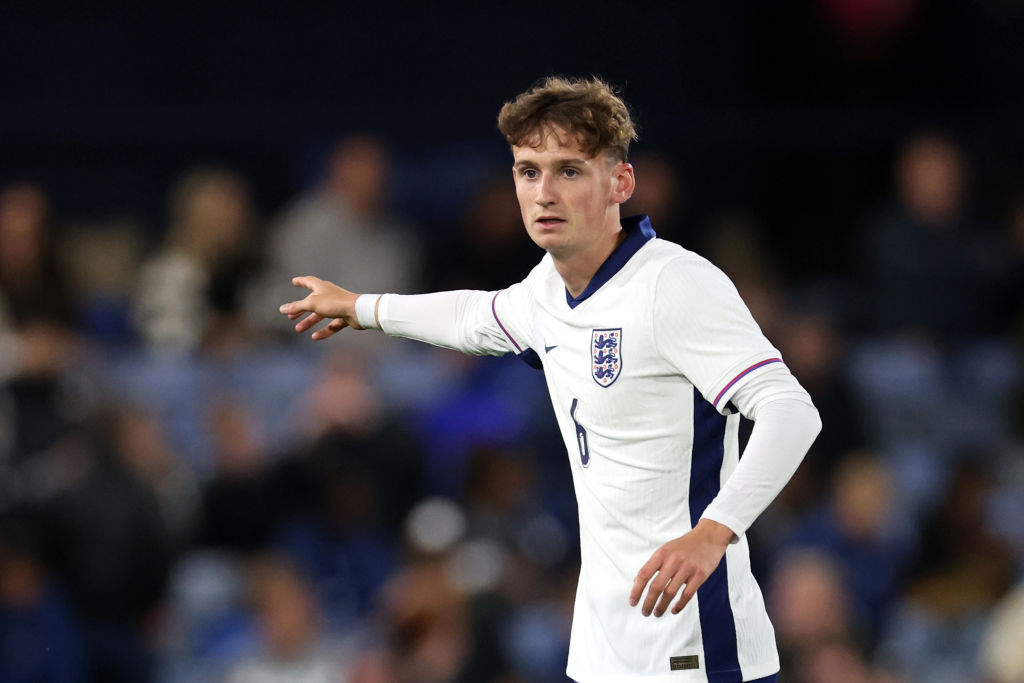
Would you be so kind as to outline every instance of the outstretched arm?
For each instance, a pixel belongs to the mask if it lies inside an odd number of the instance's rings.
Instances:
[[[310,294],[303,299],[284,304],[280,308],[280,312],[286,315],[291,320],[295,320],[308,313],[306,317],[299,321],[295,326],[297,332],[304,333],[325,319],[330,319],[328,325],[311,333],[314,340],[322,340],[347,327],[359,330],[364,329],[358,322],[356,311],[356,301],[360,295],[342,288],[332,283],[313,276],[301,276],[293,278],[292,283],[297,287],[304,287],[310,290]]]
[[[327,325],[314,331],[311,336],[315,340],[326,339],[344,328],[381,330],[389,335],[412,339],[476,355],[499,355],[511,352],[522,353],[528,345],[515,311],[513,296],[523,297],[520,284],[498,292],[463,290],[415,295],[378,295],[356,294],[327,281],[311,276],[293,277],[293,285],[310,289],[310,294],[303,299],[282,305],[279,310],[293,321],[307,315],[295,325],[296,332],[306,332],[325,319],[330,321]]]

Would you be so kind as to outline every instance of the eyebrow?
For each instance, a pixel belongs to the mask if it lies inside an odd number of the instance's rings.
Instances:
[[[580,158],[569,158],[567,159],[560,159],[556,160],[555,165],[560,166],[583,166],[587,164],[587,160]],[[513,168],[517,170],[527,167],[535,167],[540,165],[531,159],[523,159],[514,164]]]

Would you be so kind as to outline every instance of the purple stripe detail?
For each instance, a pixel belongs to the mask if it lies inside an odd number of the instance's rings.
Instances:
[[[496,300],[501,291],[497,292],[492,300],[492,313],[496,322],[497,322],[502,331],[515,347],[518,354],[522,354],[523,350],[513,338],[501,322],[496,312]]]
[[[781,358],[773,358],[757,363],[742,371],[721,390],[714,400],[713,405],[717,408],[719,402],[725,393],[739,380],[751,372],[759,368],[772,363],[782,362]]]

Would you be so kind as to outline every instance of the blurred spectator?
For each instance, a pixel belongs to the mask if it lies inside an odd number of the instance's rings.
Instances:
[[[776,266],[769,258],[759,227],[752,218],[741,212],[734,212],[721,215],[712,220],[706,232],[707,239],[701,254],[725,272],[733,282],[758,324],[769,339],[779,339],[785,327],[785,314]]]
[[[197,350],[202,344],[216,346],[227,343],[239,335],[241,286],[253,264],[251,237],[254,217],[248,189],[240,177],[226,169],[200,168],[188,172],[178,180],[170,194],[168,232],[164,245],[144,263],[140,272],[134,307],[135,324],[144,342],[155,350],[177,352]]]
[[[72,318],[72,309],[64,275],[58,261],[59,253],[51,221],[51,209],[49,200],[42,188],[32,184],[24,183],[10,186],[0,191],[0,287],[7,315],[15,326],[26,327],[34,323],[46,323],[66,327]]]
[[[26,509],[6,512],[0,519],[0,679],[8,683],[78,683],[86,680],[80,633],[62,597],[51,580],[44,565],[44,539],[36,517]]]
[[[432,254],[429,261],[432,275],[428,290],[474,289],[497,290],[522,280],[541,259],[543,252],[527,239],[514,188],[508,177],[503,175],[485,184],[470,199],[458,231],[447,240],[442,241]]]
[[[416,229],[405,221],[388,213],[386,197],[390,160],[383,143],[370,136],[352,136],[342,140],[334,147],[319,186],[297,198],[286,210],[272,231],[268,253],[269,265],[263,285],[251,302],[253,318],[275,329],[283,329],[278,305],[293,298],[291,278],[299,275],[314,274],[322,279],[343,283],[355,291],[415,293],[421,284],[422,254]]]
[[[787,683],[792,680],[807,683],[899,683],[906,680],[899,678],[886,671],[875,670],[865,658],[848,642],[829,642],[817,647],[797,663],[796,671],[780,674],[780,681]]]
[[[987,624],[987,615],[1009,588],[1013,577],[1013,558],[1004,542],[991,531],[988,509],[992,488],[991,476],[976,457],[961,462],[943,500],[923,523],[920,548],[902,598],[896,604],[881,653],[898,671],[926,680],[943,683],[968,680],[976,669],[982,635]]]
[[[867,298],[862,302],[864,317],[872,336],[857,345],[852,356],[852,372],[867,419],[878,443],[905,454],[907,447],[927,449],[931,458],[952,456],[963,447],[1006,448],[1012,423],[1012,394],[1021,374],[1020,360],[1002,337],[994,336],[1006,331],[1006,258],[997,235],[984,231],[969,217],[966,187],[967,168],[961,150],[946,137],[924,134],[911,139],[902,150],[897,163],[897,203],[874,216],[863,231],[862,265]]]
[[[398,680],[420,683],[487,683],[506,680],[511,671],[502,644],[504,634],[502,626],[510,620],[509,605],[495,590],[506,569],[504,552],[492,540],[465,541],[466,519],[463,511],[450,500],[437,498],[425,500],[410,512],[405,532],[410,559],[388,579],[381,593],[380,615],[398,667]]]
[[[932,342],[947,345],[984,336],[998,329],[997,311],[993,307],[993,276],[990,256],[991,242],[968,215],[967,168],[961,149],[945,136],[921,134],[908,141],[901,151],[896,166],[897,202],[872,217],[863,231],[862,260],[867,296],[864,313],[870,328],[877,332],[922,335]]]
[[[374,523],[380,523],[395,535],[409,512],[422,493],[423,451],[401,420],[387,412],[375,386],[371,381],[371,371],[363,359],[342,352],[326,358],[316,381],[298,401],[301,415],[300,436],[297,441],[298,455],[280,462],[278,476],[301,472],[317,492],[325,474],[336,474],[337,468],[356,467],[369,477],[372,487],[369,495],[376,499],[371,507]],[[298,504],[308,503],[312,497],[304,496]]]
[[[856,652],[860,637],[849,595],[844,586],[841,570],[829,555],[817,550],[792,550],[780,558],[768,594],[772,617],[775,625],[782,664],[782,681],[793,682],[819,683],[821,679],[803,676],[802,671],[820,649],[836,644],[844,646],[853,645]]]
[[[215,457],[215,471],[210,481],[205,484],[202,494],[204,514],[200,540],[202,544],[246,554],[262,551],[270,544],[280,512],[278,493],[270,476],[266,455],[262,450],[260,428],[238,401],[221,401],[211,410],[210,421]]]
[[[983,640],[980,659],[982,671],[992,683],[1019,683],[1024,680],[1024,649],[1021,645],[1024,641],[1024,583],[1020,583],[994,609]]]
[[[995,483],[986,466],[975,456],[962,460],[957,467],[944,498],[922,524],[920,549],[915,561],[910,582],[910,598],[942,619],[989,608],[1009,589],[1013,576],[1013,557],[1005,542],[993,532],[989,512],[989,504]]]
[[[469,521],[469,533],[474,536],[483,536],[514,547],[523,527],[538,511],[537,473],[523,454],[486,446],[478,445],[473,450],[468,463],[464,484],[464,498]]]
[[[137,340],[131,317],[139,268],[145,252],[146,226],[138,220],[125,216],[95,220],[77,220],[66,226],[62,244],[62,262],[66,264],[69,281],[77,311],[77,326],[82,335],[99,348],[120,350],[131,347]]]
[[[73,359],[73,339],[71,333],[73,312],[51,223],[49,199],[40,187],[28,183],[12,185],[0,191],[0,383],[6,381],[12,399],[15,460],[37,453],[53,443],[67,426],[59,408],[59,375]]]
[[[336,644],[323,639],[317,597],[312,588],[293,567],[279,557],[267,556],[252,567],[249,584],[253,609],[259,626],[259,643],[254,654],[234,665],[225,679],[230,683],[337,683],[346,681],[344,651]]]
[[[866,430],[860,405],[846,375],[844,360],[846,340],[833,317],[824,312],[791,312],[777,342],[790,369],[812,396],[826,426],[812,447],[812,456],[805,459],[801,469],[811,470],[816,476],[828,480],[836,464],[845,453],[867,446]]]
[[[333,632],[348,629],[370,609],[374,595],[398,560],[395,536],[398,526],[419,495],[422,459],[418,446],[384,411],[363,367],[345,357],[328,358],[328,368],[303,401],[306,407],[308,441],[297,453],[281,461],[275,472],[290,513],[283,519],[275,543],[308,575],[322,597],[327,625]]]
[[[118,457],[130,470],[138,480],[148,485],[156,497],[167,538],[174,550],[181,551],[192,539],[199,512],[199,491],[195,474],[183,458],[173,451],[155,417],[139,409],[126,407],[117,413],[115,427],[115,446]]]
[[[150,637],[161,602],[170,562],[170,543],[157,496],[125,460],[116,442],[116,415],[98,416],[78,438],[90,463],[80,477],[49,502],[49,532],[54,565],[58,575],[68,587],[69,596],[83,630],[86,661],[91,680],[130,683],[148,680],[154,663]]]
[[[826,553],[842,567],[840,576],[849,599],[850,625],[855,625],[862,644],[869,647],[875,644],[912,551],[902,525],[894,522],[896,518],[892,475],[884,463],[870,454],[851,453],[837,467],[831,490],[822,507],[793,528],[790,542],[791,546],[810,548]]]
[[[423,683],[439,683],[456,680],[459,672],[468,657],[470,636],[462,597],[449,582],[443,558],[425,558],[412,560],[390,579],[385,587],[382,614],[398,664],[400,681],[417,681]]]

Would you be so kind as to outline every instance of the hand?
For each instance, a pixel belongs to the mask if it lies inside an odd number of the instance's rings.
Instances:
[[[642,608],[643,615],[660,617],[664,614],[672,600],[683,586],[682,594],[672,609],[673,614],[679,613],[696,593],[698,589],[718,566],[734,534],[728,527],[708,519],[701,519],[693,530],[661,546],[640,570],[635,580],[630,596],[630,604],[636,607],[649,580],[651,585]]]
[[[301,300],[284,304],[280,308],[280,312],[288,316],[289,320],[295,320],[305,313],[310,314],[295,325],[296,332],[303,333],[324,319],[332,319],[328,325],[316,331],[311,335],[314,340],[323,340],[348,326],[358,330],[363,329],[356,320],[355,303],[359,295],[344,289],[330,282],[311,276],[293,277],[293,285],[311,290],[310,294]]]

